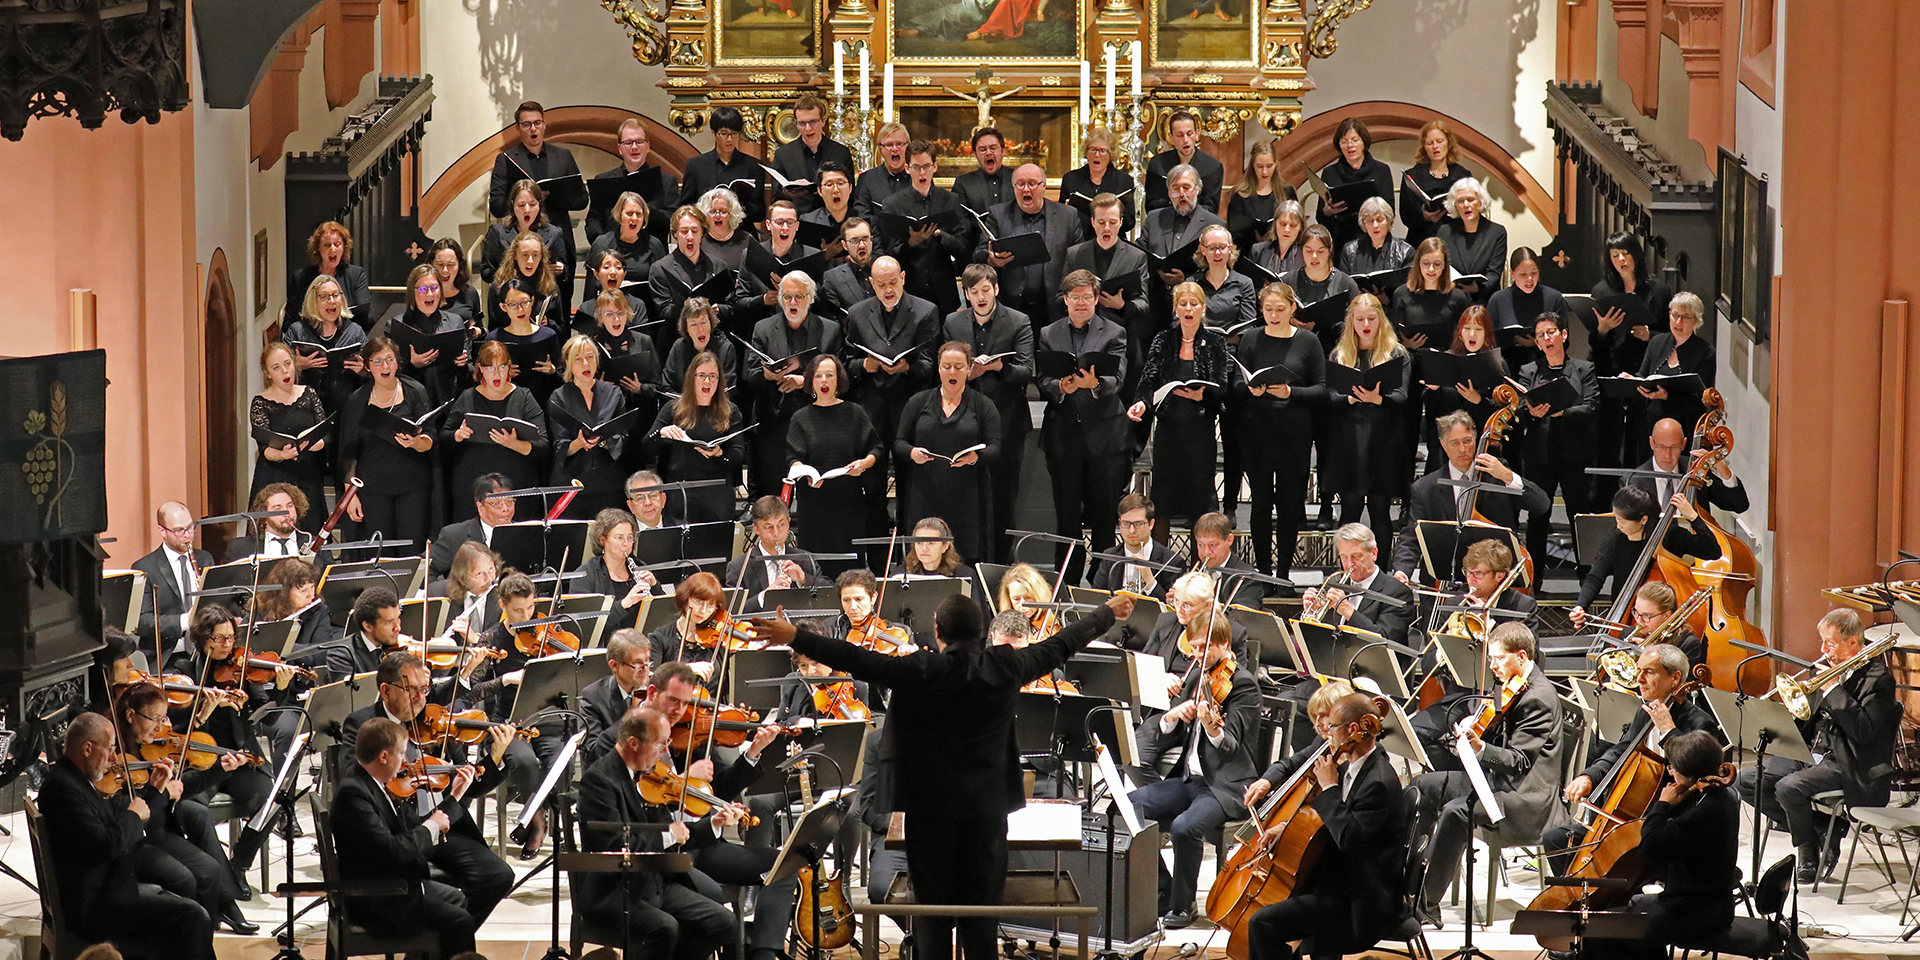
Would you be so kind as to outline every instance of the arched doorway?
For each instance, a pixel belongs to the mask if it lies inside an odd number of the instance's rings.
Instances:
[[[246,415],[240,403],[243,389],[239,356],[241,339],[235,295],[226,254],[217,248],[209,261],[205,307],[204,346],[207,459],[204,486],[206,493],[205,515],[220,515],[242,511],[245,481],[241,464],[243,438],[239,427]],[[224,525],[206,527],[202,535],[202,546],[217,558],[224,555],[231,528]]]

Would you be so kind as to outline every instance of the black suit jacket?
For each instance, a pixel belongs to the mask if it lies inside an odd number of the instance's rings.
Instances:
[[[367,771],[356,763],[344,772],[331,801],[329,824],[342,880],[408,880],[409,892],[403,896],[350,899],[349,911],[359,916],[392,917],[424,896],[420,883],[430,878],[428,859],[437,845],[432,833],[409,801],[393,801]],[[446,813],[451,824],[473,826],[463,805],[446,794],[436,809]]]
[[[187,611],[187,604],[181,594],[172,560],[165,547],[161,546],[135,561],[131,567],[146,574],[148,585],[142,596],[138,629],[142,638],[150,642],[154,635],[155,605],[156,594],[158,599],[158,615],[162,618],[159,636],[169,646],[185,635],[178,618]],[[202,573],[214,564],[212,554],[196,547],[192,555],[196,573]]]
[[[1714,506],[1731,513],[1742,513],[1750,508],[1750,501],[1745,484],[1729,485],[1720,479],[1717,473],[1710,473],[1708,483],[1696,492],[1695,501],[1697,506]],[[1629,477],[1627,482],[1643,489],[1656,498],[1656,508],[1664,509],[1665,504],[1659,502],[1656,478],[1641,476]],[[1651,458],[1637,466],[1637,470],[1653,472],[1659,469]],[[1683,460],[1679,467],[1672,472],[1685,474],[1692,461]],[[1670,482],[1677,486],[1678,480]]]
[[[1643,709],[1635,713],[1625,732],[1579,774],[1587,777],[1598,787],[1612,772],[1621,759],[1642,743],[1651,725],[1651,716]],[[1678,734],[1702,730],[1718,733],[1718,728],[1711,713],[1693,704],[1690,699],[1683,699],[1668,706],[1675,730],[1670,731],[1666,739],[1670,739]],[[1603,741],[1612,735],[1612,731],[1597,729],[1596,733]]]
[[[962,204],[983,215],[997,205],[1014,201],[1013,168],[1003,164],[995,174],[990,176],[979,168],[957,176],[951,189]]]
[[[1859,666],[1846,680],[1828,689],[1823,696],[1813,698],[1813,716],[1798,723],[1804,738],[1816,750],[1828,753],[1827,761],[1837,764],[1845,778],[1844,787],[1850,805],[1886,805],[1890,795],[1891,762],[1903,711],[1895,696],[1896,684],[1892,674],[1880,658]]]
[[[869,278],[870,263],[863,267],[848,261],[833,266],[827,270],[820,284],[824,302],[839,310],[843,314],[850,314],[854,305],[874,297]]]
[[[1050,302],[1058,297],[1068,250],[1083,240],[1079,216],[1072,208],[1053,200],[1042,200],[1041,231],[1050,252],[1050,258],[1043,269],[1039,288],[1022,287],[1027,268],[1005,267],[1001,273],[1001,295],[1003,299],[1020,304]],[[988,217],[996,234],[1003,238],[1034,232],[1029,226],[1016,226],[1016,218],[1025,218],[1014,200],[992,207]],[[973,252],[973,263],[988,263],[988,239],[982,233]]]
[[[1525,414],[1524,458],[1530,471],[1548,464],[1580,469],[1594,462],[1597,452],[1595,428],[1600,399],[1597,376],[1593,363],[1573,357],[1557,370],[1547,366],[1543,358],[1521,366],[1517,381],[1530,388],[1560,377],[1569,380],[1582,399],[1559,414],[1541,420]]]
[[[590,765],[614,747],[616,729],[619,721],[634,704],[632,699],[621,692],[617,681],[611,674],[592,682],[580,690],[579,711],[585,719],[586,735],[582,745],[585,762]]]
[[[340,638],[337,645],[326,650],[325,667],[330,682],[337,682],[359,674],[377,671],[380,661],[390,652],[382,649],[369,649],[361,633],[355,631]]]
[[[1129,332],[1132,339],[1139,340],[1143,350],[1152,327],[1148,301],[1149,261],[1146,252],[1131,243],[1121,240],[1116,242],[1108,267],[1104,274],[1094,271],[1103,282],[1125,276],[1124,305],[1119,311],[1104,306],[1098,307],[1098,315],[1119,324]],[[1088,240],[1068,248],[1063,268],[1068,274],[1081,269],[1094,270],[1097,240]],[[1064,316],[1064,302],[1055,289],[1055,317]]]
[[[663,833],[674,818],[668,809],[647,804],[637,790],[633,777],[620,754],[610,750],[587,768],[580,781],[577,807],[582,826],[582,849],[591,853],[626,849],[629,839],[634,852],[664,852]],[[622,880],[618,873],[587,873],[573,876],[572,889],[589,915],[617,922],[623,913]],[[660,873],[641,873],[629,881],[637,900],[658,904],[665,879]],[[689,839],[684,848],[691,850],[716,843],[709,817],[688,823]],[[631,833],[595,824],[633,823]],[[688,883],[685,875],[675,875],[674,882]]]
[[[502,151],[496,158],[491,174],[489,190],[489,213],[495,219],[507,216],[511,209],[510,191],[513,184],[523,179],[530,179],[535,162],[526,146],[517,142]],[[557,143],[546,142],[542,154],[546,169],[542,180],[580,173],[574,156],[569,149]],[[550,193],[543,204],[548,219],[560,229],[570,252],[573,221],[569,210],[561,206],[556,196]],[[489,273],[497,264],[487,264]]]
[[[1003,435],[1023,436],[1030,427],[1030,416],[1025,416],[1026,389],[1034,374],[1034,346],[1033,325],[1028,316],[1001,303],[987,322],[983,347],[975,355],[991,355],[1012,352],[1015,356],[1003,357],[1001,371],[984,373],[969,385],[990,397],[1001,415]],[[969,304],[949,314],[943,320],[942,340],[971,344],[975,342],[976,321]]]
[[[869,218],[873,223],[876,255],[881,251],[896,258],[906,270],[906,292],[934,304],[941,316],[958,308],[961,299],[955,284],[972,248],[971,235],[966,223],[972,219],[960,207],[960,200],[944,188],[933,186],[924,198],[909,186],[888,197],[880,206],[879,214]],[[883,215],[889,213],[910,217],[925,217],[950,211],[956,212],[963,222],[960,230],[941,229],[938,234],[916,246],[910,245],[906,234],[889,227]]]
[[[1156,540],[1150,540],[1148,550],[1148,568],[1153,577],[1154,586],[1150,593],[1155,600],[1164,600],[1172,584],[1182,574],[1180,560],[1168,547]],[[1096,589],[1116,592],[1124,586],[1127,565],[1115,561],[1101,561],[1089,578],[1089,585]],[[1151,564],[1174,564],[1168,567],[1155,568]],[[1113,552],[1124,552],[1124,548],[1116,544]]]
[[[1451,471],[1444,466],[1414,481],[1407,502],[1410,515],[1395,542],[1392,569],[1411,575],[1420,568],[1416,520],[1456,521],[1458,488],[1440,483]],[[1513,531],[1518,529],[1519,512],[1523,507],[1529,514],[1540,515],[1549,511],[1552,502],[1538,485],[1522,476],[1523,492],[1516,496],[1482,490],[1477,498],[1478,512],[1492,522]],[[1489,476],[1482,482],[1497,483]]]
[[[485,542],[485,534],[481,521],[476,517],[446,525],[440,531],[432,544],[429,565],[429,578],[436,580],[448,577],[454,558],[461,546],[470,541]]]
[[[1506,817],[1499,826],[1502,838],[1538,838],[1559,811],[1561,753],[1570,747],[1565,736],[1557,691],[1538,664],[1531,664],[1528,685],[1487,733],[1479,759]]]
[[[102,797],[89,780],[69,758],[62,756],[49,767],[38,800],[43,819],[42,836],[50,859],[61,867],[52,881],[57,884],[70,923],[87,930],[90,920],[118,907],[131,906],[137,896],[134,852],[145,836],[145,826],[128,808],[124,793],[112,798]]]
[[[1130,430],[1121,393],[1126,368],[1127,334],[1119,325],[1096,315],[1088,321],[1083,349],[1075,354],[1108,353],[1120,358],[1117,375],[1100,377],[1097,389],[1061,393],[1059,378],[1039,376],[1039,390],[1047,405],[1043,420],[1043,450],[1047,456],[1119,456],[1131,452]],[[1050,350],[1073,353],[1070,330],[1071,321],[1063,318],[1043,328],[1035,352]]]
[[[730,588],[738,587],[750,595],[757,595],[768,588],[769,582],[766,562],[759,559],[762,555],[757,544],[750,542],[744,553],[730,561],[724,572],[723,585]],[[807,578],[805,582],[795,584],[796,587],[824,586],[828,583],[821,573],[818,565],[807,552],[789,545],[786,553],[801,569]],[[749,558],[757,561],[748,564]]]
[[[1197,206],[1202,209],[1218,213],[1223,186],[1224,170],[1221,161],[1196,147],[1192,159],[1188,162],[1200,176],[1200,188]],[[1170,170],[1182,162],[1175,150],[1169,149],[1152,158],[1147,169],[1149,179],[1156,176],[1164,179]],[[1164,186],[1159,190],[1149,190],[1145,208],[1150,212],[1171,205]]]
[[[1321,791],[1311,805],[1324,823],[1324,834],[1332,845],[1321,854],[1320,866],[1299,891],[1319,894],[1349,905],[1348,922],[1335,929],[1318,929],[1313,936],[1316,951],[1358,953],[1378,942],[1405,910],[1403,891],[1407,846],[1407,798],[1383,748],[1376,745],[1362,761],[1351,787],[1343,792],[1340,784]],[[1347,766],[1339,768],[1342,783],[1347,775]]]
[[[271,538],[257,538],[250,536],[239,536],[229,541],[228,548],[223,562],[229,563],[259,555],[265,555],[263,544],[268,542]],[[296,530],[294,537],[295,554],[304,553],[312,542],[313,535],[303,530]],[[270,554],[276,558],[280,554]]]
[[[1103,606],[1044,641],[1019,649],[1006,646],[983,647],[979,638],[952,641],[942,651],[926,650],[904,657],[887,656],[801,630],[791,644],[798,653],[895,691],[884,732],[883,754],[890,762],[892,808],[907,812],[909,819],[933,817],[997,820],[1026,804],[1013,723],[1019,687],[1049,673],[1114,625],[1112,610]]]
[[[1403,606],[1393,607],[1371,597],[1364,597],[1356,604],[1354,617],[1350,620],[1342,617],[1336,609],[1329,609],[1324,620],[1330,626],[1350,626],[1375,633],[1398,642],[1406,642],[1412,622],[1420,608],[1413,590],[1382,568],[1369,587],[1373,592],[1406,601]]]
[[[1201,774],[1212,794],[1231,819],[1244,819],[1248,813],[1242,801],[1246,788],[1258,775],[1253,753],[1258,739],[1260,693],[1253,675],[1242,665],[1235,670],[1230,691],[1221,706],[1223,732],[1220,744],[1213,743],[1203,727],[1198,738]],[[1143,721],[1145,728],[1139,740],[1152,745],[1148,750],[1149,755],[1162,756],[1177,749],[1181,752],[1170,778],[1179,778],[1186,768],[1185,750],[1192,736],[1193,722],[1178,723],[1170,730],[1161,729],[1161,717],[1156,715]],[[1173,700],[1174,707],[1194,697],[1198,684],[1206,679],[1203,671],[1196,669],[1184,684],[1180,695]]]
[[[1179,641],[1184,629],[1174,611],[1165,611],[1158,617],[1150,634],[1144,637],[1130,631],[1123,634],[1123,647],[1159,657],[1164,661],[1164,670],[1175,676],[1182,676],[1187,672],[1192,661],[1180,648]],[[1231,641],[1236,657],[1244,658],[1247,635],[1244,627],[1238,621],[1230,621]]]
[[[1215,596],[1223,602],[1254,609],[1262,609],[1262,602],[1270,593],[1269,584],[1248,578],[1231,576],[1236,573],[1260,573],[1252,565],[1236,556],[1230,556],[1221,567],[1194,566],[1192,570],[1213,576],[1216,585]]]
[[[680,193],[679,181],[676,175],[653,164],[644,164],[642,170],[650,168],[658,171],[660,188],[653,196],[642,196],[649,209],[646,233],[661,238],[667,235],[666,221],[670,217]],[[585,219],[585,231],[590,243],[611,232],[617,227],[611,210],[590,210]],[[618,178],[627,175],[623,162],[590,178],[597,180]]]

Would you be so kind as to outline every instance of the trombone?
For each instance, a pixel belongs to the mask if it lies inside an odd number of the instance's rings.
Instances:
[[[1898,636],[1891,632],[1886,636],[1871,642],[1854,655],[1838,663],[1822,666],[1822,661],[1817,661],[1800,674],[1776,677],[1774,689],[1765,695],[1764,699],[1777,699],[1798,720],[1807,720],[1812,716],[1811,695],[1824,689],[1856,667],[1879,657],[1894,646]]]

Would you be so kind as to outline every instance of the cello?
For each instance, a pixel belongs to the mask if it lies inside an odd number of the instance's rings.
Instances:
[[[1474,459],[1489,453],[1492,448],[1503,445],[1521,406],[1521,399],[1517,391],[1508,383],[1503,383],[1494,388],[1492,399],[1501,406],[1489,416],[1478,437]],[[1524,578],[1518,588],[1524,592],[1533,585],[1535,574],[1534,559],[1517,538],[1513,544],[1515,569],[1522,570]],[[1498,526],[1478,510],[1477,505],[1479,490],[1476,486],[1466,492],[1466,516],[1471,522],[1492,526]],[[1483,480],[1483,474],[1477,467],[1471,469],[1467,477],[1477,483]]]

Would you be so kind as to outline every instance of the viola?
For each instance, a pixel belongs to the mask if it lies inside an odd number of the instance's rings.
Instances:
[[[853,628],[846,638],[846,642],[880,653],[892,656],[903,656],[916,651],[911,631],[901,625],[891,625],[876,614],[872,614],[859,626]]]
[[[643,800],[652,805],[661,806],[680,805],[688,816],[702,817],[727,804],[711,792],[711,783],[705,779],[687,777],[674,771],[667,761],[663,759],[656,762],[653,768],[641,774],[637,782]],[[758,818],[748,813],[740,822],[743,827],[749,828],[758,824]]]
[[[1232,688],[1233,678],[1237,669],[1237,661],[1230,655],[1207,669],[1205,678],[1207,697],[1217,706],[1224,703]]]
[[[704,686],[696,689],[696,697],[687,714],[671,731],[671,745],[674,750],[686,752],[694,744],[710,740],[719,746],[738,747],[744,744],[760,726],[761,715],[756,711],[735,705],[716,702]]]
[[[210,734],[197,730],[184,737],[168,725],[161,728],[156,738],[142,745],[140,751],[142,759],[151,761],[176,757],[186,750],[186,764],[194,770],[207,770],[226,755],[238,755],[250,764],[261,765],[265,760],[245,751],[218,745]]]
[[[509,654],[504,648],[487,645],[468,645],[448,639],[417,640],[403,636],[398,647],[418,657],[432,669],[439,670],[451,669],[457,664],[462,653],[467,652],[494,660],[503,659]]]
[[[582,643],[578,636],[554,624],[543,624],[537,627],[519,631],[515,635],[515,648],[528,657],[539,657],[553,654],[577,652]]]
[[[1495,697],[1485,702],[1479,712],[1461,730],[1462,734],[1478,739],[1484,737],[1487,732],[1527,688],[1529,683],[1528,675],[1523,673],[1504,681]]]
[[[838,720],[866,720],[871,718],[871,710],[857,697],[854,685],[849,680],[836,683],[816,685],[811,693],[815,708],[827,718]]]
[[[392,797],[403,799],[413,797],[421,788],[444,792],[451,783],[452,774],[459,769],[458,765],[448,763],[438,758],[424,754],[417,759],[404,764],[396,776],[386,783],[386,789]]]
[[[107,771],[93,785],[102,796],[113,796],[129,783],[136,788],[146,786],[149,781],[150,769],[156,765],[155,761],[138,759],[129,755],[122,755],[121,760],[110,765]]]
[[[287,664],[277,655],[268,650],[252,654],[245,648],[236,648],[228,660],[212,668],[212,679],[214,683],[228,686],[237,685],[243,676],[247,683],[263,684],[274,681],[278,668]],[[312,683],[317,677],[311,669],[292,664],[294,675]]]
[[[442,705],[429,703],[411,726],[411,737],[417,742],[451,739],[468,744],[480,744],[494,727],[503,727],[514,730],[516,736],[529,740],[538,738],[540,734],[538,727],[518,728],[513,725],[490,722],[484,710],[478,708],[462,711],[452,711]]]
[[[136,669],[130,669],[127,683],[115,685],[112,692],[116,699],[126,688],[139,683],[152,683],[163,688],[169,708],[182,708],[188,706],[197,694],[204,694],[215,699],[223,701],[237,708],[244,705],[246,696],[243,691],[202,686],[192,682],[191,678],[181,675],[167,675],[159,677]]]
[[[688,641],[697,646],[713,650],[724,643],[727,649],[735,651],[748,649],[758,638],[750,626],[736,622],[725,610],[718,612],[704,624],[696,627]]]
[[[1057,679],[1049,675],[1029,682],[1020,688],[1020,692],[1029,693],[1052,694],[1075,696],[1081,695],[1073,681],[1062,679]]]

